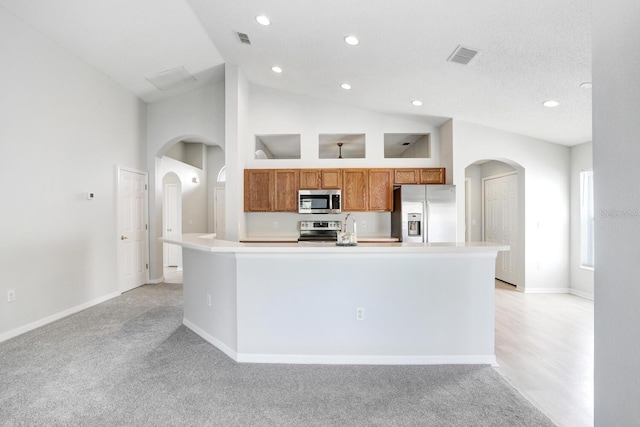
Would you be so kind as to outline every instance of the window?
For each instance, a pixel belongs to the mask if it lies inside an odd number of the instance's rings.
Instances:
[[[594,224],[593,171],[589,170],[580,172],[580,232],[581,242],[580,259],[581,267],[592,269],[594,268]]]
[[[226,166],[223,166],[220,170],[217,176],[217,182],[225,182],[226,180]]]

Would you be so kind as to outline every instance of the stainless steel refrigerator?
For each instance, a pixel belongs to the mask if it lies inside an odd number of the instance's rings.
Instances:
[[[398,238],[404,242],[456,242],[457,218],[455,186],[451,185],[403,185],[394,189],[394,209],[391,214],[391,235]]]

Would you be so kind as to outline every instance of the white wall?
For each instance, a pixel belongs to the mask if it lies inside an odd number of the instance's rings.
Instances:
[[[246,168],[288,168],[383,167],[441,167],[439,156],[439,128],[427,124],[337,104],[318,99],[254,85],[249,85],[249,129],[244,138]],[[245,214],[246,225],[240,236],[251,236],[298,235],[298,220],[315,218],[293,213],[274,213],[270,214]],[[415,159],[408,158],[384,159],[384,133],[431,133],[431,158]],[[319,159],[319,136],[323,133],[333,134],[348,133],[364,133],[366,141],[366,157],[359,159]],[[254,159],[256,134],[301,134],[301,159]],[[389,213],[356,213],[359,236],[388,236],[390,232]],[[344,219],[344,215],[322,216],[323,219]],[[273,221],[278,222],[278,229],[273,228]]]
[[[179,141],[189,138],[196,138],[202,142],[225,146],[225,114],[224,95],[225,91],[224,82],[217,82],[208,86],[176,96],[153,103],[148,105],[147,124],[147,160],[149,167],[150,267],[150,277],[152,281],[162,280],[162,245],[157,239],[162,236],[162,180],[163,174],[159,172],[161,165],[161,158],[169,148]]]
[[[593,150],[592,143],[590,142],[571,147],[571,244],[570,267],[570,281],[571,293],[590,299],[594,299],[594,270],[582,268],[580,265],[580,252],[581,248],[580,231],[581,226],[580,217],[580,172],[587,170],[593,169]]]
[[[250,84],[249,99],[249,130],[244,141],[246,149],[246,168],[370,167],[440,167],[440,145],[438,128],[424,123],[355,108],[310,97]],[[384,159],[384,133],[431,133],[431,159]],[[319,159],[319,135],[323,134],[364,133],[366,141],[366,158],[356,159]],[[256,134],[301,134],[301,159],[254,159]]]
[[[0,69],[0,151],[1,155],[0,188],[4,199],[0,227],[0,270],[3,276],[0,286],[0,341],[27,330],[45,320],[117,294],[116,165],[144,171],[145,105],[130,93],[0,7],[0,49],[3,65]],[[7,303],[6,295],[9,289],[15,289],[16,302]],[[95,200],[88,201],[85,194],[90,190],[96,194]]]
[[[638,189],[640,178],[640,63],[640,3],[636,0],[593,0],[593,147],[596,220],[595,237],[595,426],[626,426],[637,425],[640,418],[640,334],[638,330],[640,323],[640,200]]]
[[[244,202],[244,184],[245,154],[246,146],[240,142],[248,139],[247,127],[249,126],[248,112],[249,108],[249,83],[237,65],[225,64],[225,137],[226,141],[225,152],[225,160],[227,175],[225,195],[226,239],[236,241],[244,234],[246,216],[242,215]]]
[[[524,178],[524,188],[519,188],[521,203],[524,203],[524,222],[521,226],[520,235],[525,236],[525,266],[523,282],[517,284],[523,286],[526,292],[569,292],[569,204],[570,196],[569,185],[570,155],[568,147],[526,137],[454,119],[452,123],[453,159],[453,182],[457,187],[459,236],[464,236],[464,190],[465,168],[478,160],[491,159],[503,161],[513,165]]]

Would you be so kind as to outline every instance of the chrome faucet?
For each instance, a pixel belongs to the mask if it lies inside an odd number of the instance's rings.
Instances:
[[[356,230],[356,223],[355,216],[352,216],[353,224],[353,226],[351,236],[352,243],[355,243],[357,239],[356,236],[357,235]],[[344,232],[346,233],[348,229],[348,220],[352,213],[348,213],[345,218],[344,223]]]

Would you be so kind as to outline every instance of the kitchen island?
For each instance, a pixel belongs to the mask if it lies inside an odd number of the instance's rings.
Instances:
[[[243,243],[218,240],[206,235],[184,235],[180,238],[161,240],[183,247],[184,325],[238,362],[269,363],[386,364],[495,364],[494,341],[494,281],[495,259],[498,251],[509,250],[507,246],[488,243],[379,243],[345,247],[329,243]]]

